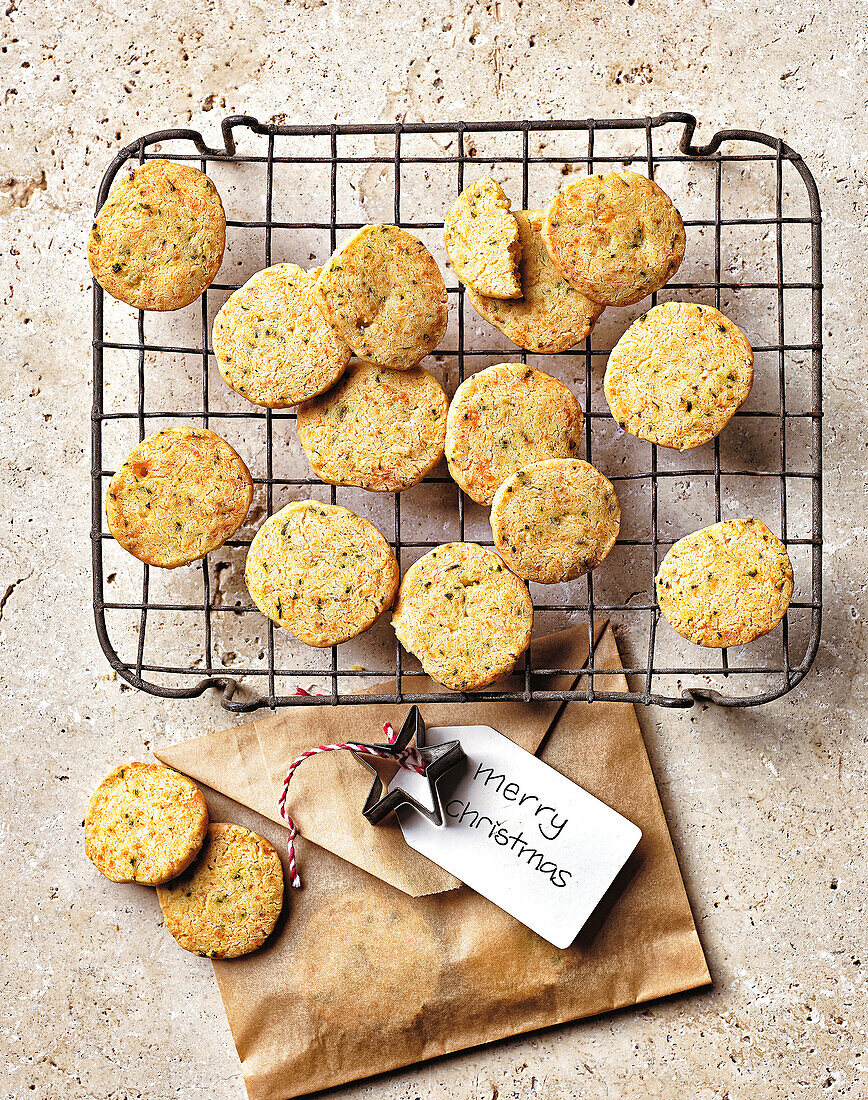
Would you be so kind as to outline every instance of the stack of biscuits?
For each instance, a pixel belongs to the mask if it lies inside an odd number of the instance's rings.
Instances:
[[[211,822],[202,792],[190,779],[162,765],[134,762],[115,768],[100,784],[89,801],[84,824],[86,854],[103,875],[114,882],[155,886],[166,927],[184,949],[209,958],[235,958],[258,949],[273,932],[283,907],[284,887],[281,860],[269,841],[236,824]]]
[[[395,635],[434,680],[457,691],[479,688],[510,672],[529,643],[534,611],[526,582],[565,583],[600,566],[618,539],[621,509],[612,482],[580,457],[587,426],[576,397],[562,381],[519,360],[490,366],[464,380],[450,402],[438,381],[419,363],[439,346],[447,327],[447,290],[435,259],[420,240],[396,225],[367,225],[313,272],[282,262],[259,272],[230,296],[214,320],[213,349],[223,380],[247,401],[268,408],[296,408],[299,439],[315,475],[326,483],[396,494],[420,482],[445,455],[450,475],[469,498],[489,508],[494,551],[474,543],[451,543],[432,549],[402,575],[390,543],[371,522],[345,508],[309,500],[295,500],[263,522],[249,548],[244,575],[252,600],[265,615],[309,646],[334,646],[368,629],[391,607]],[[444,217],[444,238],[451,265],[479,316],[526,353],[561,354],[588,337],[602,311],[631,305],[665,286],[682,262],[687,238],[672,200],[652,179],[625,169],[578,179],[554,195],[544,210],[514,211],[498,182],[483,176],[465,189]],[[651,309],[628,327],[610,354],[603,387],[618,427],[642,440],[683,451],[715,438],[751,392],[753,353],[745,334],[716,308],[670,300]],[[166,310],[186,306],[211,283],[220,265],[226,228],[222,205],[211,180],[193,168],[156,159],[136,169],[113,189],[91,232],[89,255],[95,277],[109,293],[139,308]],[[223,439],[204,428],[182,427],[160,431],[136,446],[111,480],[107,499],[108,526],[121,545],[143,561],[169,569],[200,558],[229,539],[245,520],[253,482],[243,460]],[[759,519],[725,521],[678,541],[665,557],[655,581],[660,611],[682,636],[699,645],[721,647],[748,642],[780,623],[792,596],[793,574],[784,546]]]

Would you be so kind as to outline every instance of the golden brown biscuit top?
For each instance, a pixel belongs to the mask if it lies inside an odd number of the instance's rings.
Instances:
[[[518,656],[528,647],[533,620],[533,606],[525,584],[505,567],[497,554],[474,543],[451,543],[438,547],[419,559],[403,576],[392,620],[397,636],[403,645],[419,658],[426,673],[445,686],[458,690],[483,687],[513,668]]]
[[[619,532],[620,506],[612,483],[590,464],[580,460],[554,459],[528,465],[501,483],[492,504],[491,523],[496,547],[509,566],[522,578],[543,583],[553,583],[573,579],[596,568],[610,552]]]
[[[330,483],[359,486],[371,491],[399,491],[418,482],[443,457],[448,401],[442,388],[433,376],[421,367],[400,371],[361,363],[352,366],[342,380],[328,392],[300,406],[297,419],[299,439],[317,476]]]
[[[191,166],[156,159],[139,166],[115,184],[95,220],[88,240],[88,258],[95,278],[112,296],[144,310],[175,310],[191,303],[211,284],[223,259],[226,220],[220,197],[210,178]]]
[[[400,577],[397,560],[387,541],[372,523],[343,507],[311,501],[291,503],[265,521],[252,542],[245,567],[245,578],[250,595],[262,612],[308,645],[321,647],[345,641],[369,627],[392,603]]]
[[[171,568],[196,560],[225,543],[244,521],[252,498],[252,479],[242,459],[226,441],[208,429],[185,426],[161,430],[137,444],[111,479],[106,496],[106,511],[110,530],[119,543],[136,557],[152,565]]]
[[[258,948],[273,930],[282,909],[284,887],[281,861],[273,846],[264,838],[240,826],[228,823],[212,823],[199,857],[181,877],[157,890],[167,929],[186,950],[211,958],[236,958]]]
[[[203,796],[192,780],[162,765],[134,762],[116,768],[101,783],[90,799],[85,819],[85,852],[103,875],[116,882],[135,882],[152,885],[164,882],[181,873],[195,857],[202,845],[208,825],[208,812]]]
[[[421,241],[401,228],[391,225],[368,225],[358,232],[323,267],[317,280],[317,299],[325,317],[358,357],[366,361],[396,369],[408,369],[436,348],[445,334],[447,319],[447,294],[441,273],[432,255]]]
[[[745,643],[773,629],[785,614],[793,593],[793,570],[784,544],[757,518],[724,521],[686,536],[673,545],[662,562],[655,583],[660,609],[673,628],[689,640],[706,647],[723,647]]]
[[[563,383],[546,373],[519,363],[503,363],[486,368],[465,380],[456,392],[447,417],[446,455],[451,475],[467,494],[479,503],[490,504],[498,487],[506,477],[530,463],[556,457],[575,457],[580,451],[583,414],[575,397]]]
[[[576,179],[555,195],[546,210],[541,236],[555,267],[577,290],[603,305],[628,305],[659,289],[676,271],[684,255],[685,235],[682,220],[668,196],[653,180],[628,169]]]
[[[214,352],[221,375],[228,385],[253,403],[272,408],[290,407],[327,389],[339,379],[350,359],[350,348],[325,321],[315,299],[315,276],[292,264],[276,264],[257,273],[225,302],[214,320]]]
[[[748,338],[731,320],[711,306],[685,302],[666,302],[651,309],[630,326],[615,346],[609,358],[604,380],[605,394],[612,413],[620,427],[648,441],[683,450],[703,444],[719,433],[750,392],[753,379],[753,354]]]
[[[516,266],[521,254],[518,225],[510,210],[510,203],[499,184],[490,177],[481,177],[462,191],[458,199],[448,211],[444,220],[444,242],[456,277],[479,294],[501,299],[514,299],[523,296]]]
[[[512,342],[529,351],[550,354],[564,352],[589,335],[604,308],[575,289],[557,271],[542,241],[541,232],[543,213],[538,211],[516,211],[514,215],[519,228],[521,255],[519,266],[523,296],[515,300],[501,300],[481,295],[471,288],[467,291],[469,300],[480,316],[503,332]]]

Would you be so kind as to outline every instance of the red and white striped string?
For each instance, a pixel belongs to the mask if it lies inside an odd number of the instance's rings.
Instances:
[[[393,761],[403,768],[424,774],[425,770],[424,763],[414,745],[409,745],[403,749],[394,751],[380,750],[367,745],[349,741],[315,747],[302,753],[290,766],[284,781],[278,804],[279,814],[288,825],[289,833],[287,844],[289,859],[289,870],[291,886],[295,888],[301,888],[301,880],[298,872],[294,843],[299,834],[293,819],[285,809],[289,787],[294,772],[303,761],[318,754],[339,750],[348,750]],[[383,728],[389,744],[394,746],[397,736],[391,724],[386,722]],[[295,693],[300,696],[314,694],[299,687]]]

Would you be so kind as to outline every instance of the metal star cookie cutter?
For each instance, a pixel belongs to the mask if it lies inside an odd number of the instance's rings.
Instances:
[[[383,783],[370,758],[361,753],[354,753],[360,761],[374,773],[375,778],[362,811],[366,819],[373,824],[378,824],[402,805],[409,805],[437,827],[444,825],[443,805],[438,785],[441,778],[464,759],[465,755],[458,741],[451,741],[435,746],[425,746],[425,725],[418,707],[414,705],[406,718],[394,743],[366,745],[364,747],[376,750],[375,756],[382,758],[396,757],[415,738],[415,747],[424,767],[424,775],[428,782],[432,809],[424,805],[406,791],[400,788],[389,791],[383,796]]]

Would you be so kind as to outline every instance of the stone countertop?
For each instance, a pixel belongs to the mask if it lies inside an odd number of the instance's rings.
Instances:
[[[245,1091],[210,965],[182,952],[164,931],[153,891],[109,884],[85,860],[80,824],[92,786],[119,761],[228,722],[214,696],[176,704],[137,693],[110,674],[92,628],[89,568],[90,277],[84,249],[98,180],[116,149],[140,134],[166,126],[192,125],[216,142],[222,115],[248,112],[263,120],[303,122],[639,116],[680,108],[698,115],[700,142],[722,126],[741,125],[781,136],[805,156],[819,183],[825,217],[825,608],[823,638],[813,671],[792,694],[757,711],[647,709],[639,713],[714,980],[713,989],[492,1046],[339,1090],[337,1095],[451,1098],[801,1097],[866,1096],[866,767],[864,374],[868,351],[864,319],[866,50],[868,35],[857,6],[837,0],[760,7],[732,2],[629,0],[592,5],[550,0],[355,6],[340,0],[216,0],[106,2],[80,10],[33,0],[7,0],[1,12],[3,118],[0,140],[0,224],[3,465],[0,484],[0,637],[5,718],[2,728],[4,962],[0,1037],[7,1060],[1,1096],[238,1100]]]

